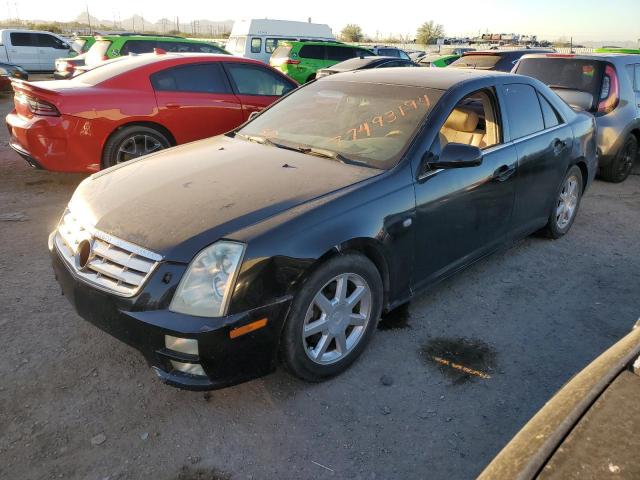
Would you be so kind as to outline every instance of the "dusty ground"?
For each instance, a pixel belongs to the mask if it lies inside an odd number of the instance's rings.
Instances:
[[[473,478],[483,467],[565,381],[628,331],[639,316],[640,250],[640,175],[618,186],[597,181],[587,196],[571,233],[559,241],[531,238],[480,263],[413,302],[407,310],[386,321],[361,360],[344,375],[320,385],[305,384],[280,371],[262,379],[206,395],[173,389],[158,382],[139,354],[80,319],[59,292],[49,265],[46,240],[80,177],[30,170],[7,146],[7,131],[0,129],[0,215],[15,212],[25,215],[23,221],[0,221],[0,352],[0,478],[23,479],[71,478],[76,479],[298,479],[302,478],[457,479]],[[458,376],[430,360],[431,356],[455,350],[456,360],[491,375],[486,379]],[[0,115],[9,111],[10,98],[0,99]]]

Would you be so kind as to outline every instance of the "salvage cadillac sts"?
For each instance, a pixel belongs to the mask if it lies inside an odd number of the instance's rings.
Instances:
[[[82,317],[142,352],[161,380],[186,389],[213,389],[235,384],[271,371],[279,360],[296,376],[317,382],[342,372],[362,353],[374,333],[380,314],[410,300],[413,296],[509,242],[541,230],[554,239],[566,234],[574,221],[582,195],[595,174],[594,117],[574,111],[537,79],[483,71],[390,68],[351,72],[325,77],[293,92],[231,133],[145,156],[92,175],[79,185],[49,242],[55,273],[64,293]]]

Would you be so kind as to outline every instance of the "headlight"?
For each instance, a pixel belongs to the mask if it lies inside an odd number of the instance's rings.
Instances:
[[[243,256],[245,245],[240,243],[227,241],[219,241],[203,250],[194,258],[180,282],[169,308],[172,311],[196,316],[215,317],[224,315],[226,310],[237,272]]]

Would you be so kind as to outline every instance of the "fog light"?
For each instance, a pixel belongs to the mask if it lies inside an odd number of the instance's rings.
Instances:
[[[168,335],[165,335],[165,345],[167,349],[182,353],[193,355],[198,355],[198,344],[197,340],[193,339],[181,338]]]
[[[200,376],[207,376],[203,369],[201,365],[193,363],[185,363],[173,360],[170,361],[173,368],[181,372],[193,375]]]

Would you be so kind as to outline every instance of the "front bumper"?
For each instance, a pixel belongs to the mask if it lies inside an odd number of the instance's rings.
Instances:
[[[140,351],[162,381],[176,387],[193,390],[212,390],[234,385],[267,374],[275,368],[279,338],[283,321],[289,307],[290,299],[286,299],[249,311],[218,318],[197,317],[171,312],[166,307],[176,287],[184,267],[168,263],[161,263],[143,288],[134,298],[125,298],[96,289],[77,277],[60,257],[54,246],[51,253],[54,272],[63,292],[81,317],[108,333]],[[165,335],[198,340],[198,355],[191,355],[169,350],[165,346]],[[184,363],[197,363],[201,365],[207,376],[192,375],[173,369],[172,360]],[[268,319],[266,326],[235,338],[230,337],[230,331],[264,318]],[[175,282],[166,285],[164,281],[167,273],[174,273]]]

